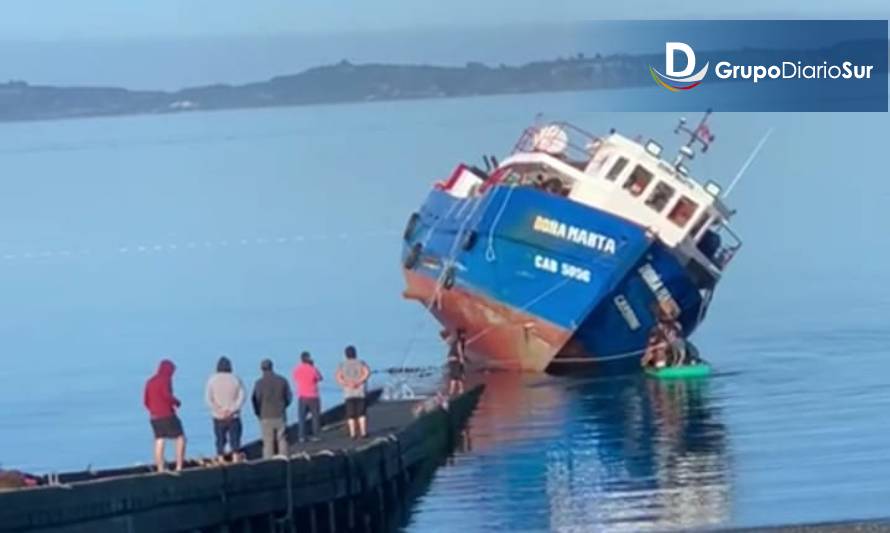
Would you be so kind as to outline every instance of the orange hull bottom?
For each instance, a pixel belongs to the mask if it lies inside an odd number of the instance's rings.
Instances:
[[[404,270],[407,286],[404,297],[416,300],[429,307],[431,312],[445,328],[452,331],[462,327],[466,332],[468,341],[467,348],[474,364],[490,367],[541,372],[545,370],[559,351],[566,345],[573,332],[525,312],[512,308],[458,287],[449,290],[441,289],[436,295],[436,280],[411,270]]]

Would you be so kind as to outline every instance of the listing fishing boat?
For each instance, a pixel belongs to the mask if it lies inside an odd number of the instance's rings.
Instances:
[[[403,235],[402,264],[407,287],[404,296],[421,302],[448,331],[464,330],[471,359],[489,366],[533,371],[568,372],[596,369],[638,369],[652,329],[660,318],[671,317],[685,339],[703,322],[717,285],[742,244],[728,224],[733,212],[724,202],[721,186],[713,181],[701,182],[690,175],[689,165],[697,153],[706,153],[714,138],[707,123],[710,111],[693,127],[682,118],[674,132],[688,137],[673,160],[662,158],[662,146],[655,141],[627,137],[614,130],[600,138],[566,122],[536,124],[523,132],[510,155],[500,162],[494,157],[484,157],[486,169],[460,163],[447,180],[436,183],[419,210],[410,216]]]

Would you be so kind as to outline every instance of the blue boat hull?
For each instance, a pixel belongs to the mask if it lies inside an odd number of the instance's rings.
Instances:
[[[678,309],[684,334],[691,335],[704,315],[701,289],[676,256],[643,228],[618,217],[533,188],[515,188],[501,184],[474,198],[458,199],[438,189],[433,190],[406,229],[402,258],[407,285],[406,296],[421,301],[447,329],[463,328],[468,332],[470,353],[491,366],[553,372],[597,369],[614,371],[638,369],[657,306],[668,303]]]

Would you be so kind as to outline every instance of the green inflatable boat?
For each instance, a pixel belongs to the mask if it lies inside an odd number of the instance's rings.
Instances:
[[[660,379],[680,379],[701,378],[711,375],[711,366],[703,362],[694,364],[686,365],[662,367],[658,369],[652,368],[646,369],[645,373],[649,376]]]

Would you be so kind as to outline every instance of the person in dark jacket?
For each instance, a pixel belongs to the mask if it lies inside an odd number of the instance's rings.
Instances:
[[[286,435],[286,410],[292,401],[292,394],[290,386],[287,380],[273,371],[273,362],[267,358],[261,362],[262,377],[255,384],[252,396],[253,409],[260,422],[263,445],[263,458],[269,459],[275,455],[287,455],[289,451]]]
[[[184,461],[186,442],[181,422],[176,413],[176,409],[182,404],[174,395],[172,387],[172,377],[175,370],[175,366],[172,361],[166,359],[161,361],[157,373],[146,382],[144,393],[144,404],[149,413],[155,440],[154,457],[156,467],[159,472],[165,471],[165,440],[173,438],[176,442],[176,471],[182,470]]]

